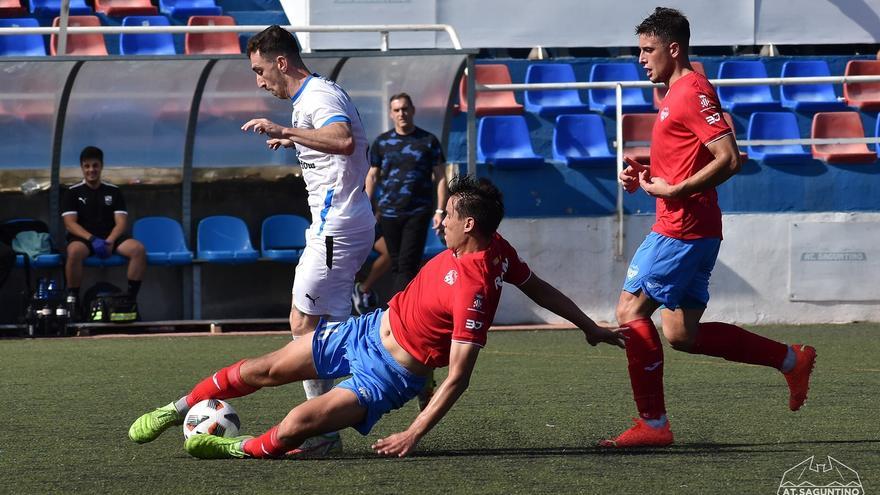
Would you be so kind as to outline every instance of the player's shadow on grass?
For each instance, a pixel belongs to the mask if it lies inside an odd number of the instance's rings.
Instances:
[[[595,446],[538,448],[485,448],[420,451],[410,454],[409,458],[467,457],[515,457],[530,458],[576,456],[641,455],[688,455],[725,452],[754,453],[801,451],[793,447],[805,445],[864,444],[876,444],[880,447],[880,439],[863,439],[861,440],[808,440],[788,442],[745,443],[713,443],[709,442],[679,443],[669,447],[649,448],[612,449]],[[384,458],[376,454],[348,453],[321,459],[316,458],[303,460],[332,460]]]

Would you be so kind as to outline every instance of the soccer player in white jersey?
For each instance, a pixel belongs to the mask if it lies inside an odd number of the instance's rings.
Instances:
[[[307,190],[312,223],[307,233],[307,244],[296,268],[293,286],[290,325],[294,339],[313,331],[321,318],[330,321],[345,321],[351,314],[351,294],[355,275],[372,249],[375,220],[364,186],[369,167],[367,155],[368,143],[357,109],[346,92],[337,84],[309,71],[303,62],[297,42],[292,34],[275,24],[254,36],[248,41],[248,54],[257,85],[281,99],[290,99],[293,105],[292,126],[285,127],[263,118],[250,120],[242,126],[242,130],[265,134],[269,148],[295,147]],[[301,448],[321,454],[342,449],[338,432],[308,440]],[[333,380],[308,380],[303,383],[308,400],[330,391]]]

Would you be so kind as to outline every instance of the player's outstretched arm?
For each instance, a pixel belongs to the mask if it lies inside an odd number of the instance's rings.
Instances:
[[[259,134],[264,134],[269,138],[266,142],[270,148],[275,149],[282,147],[291,147],[296,143],[320,152],[334,154],[350,155],[354,152],[355,146],[350,125],[346,122],[335,122],[317,129],[288,128],[272,122],[267,119],[251,119],[240,128],[244,131],[252,131]]]
[[[580,310],[572,300],[553,286],[539,277],[533,272],[530,278],[523,284],[519,286],[520,290],[536,303],[545,308],[575,324],[584,332],[587,341],[592,347],[600,343],[605,343],[623,348],[625,344],[625,335],[619,332],[624,328],[611,327],[611,328],[601,327]]]
[[[393,434],[374,443],[372,447],[377,454],[389,456],[403,457],[412,452],[421,438],[441,420],[467,388],[481,347],[471,344],[452,341],[448,376],[436,390],[428,405],[416,418],[407,430],[402,432]]]

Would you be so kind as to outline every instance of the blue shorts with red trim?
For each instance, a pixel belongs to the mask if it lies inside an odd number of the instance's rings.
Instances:
[[[719,252],[721,239],[711,238],[684,240],[668,237],[652,231],[639,247],[630,264],[623,290],[635,294],[642,290],[654,300],[671,310],[679,308],[698,308],[705,307],[709,300],[709,280]]]

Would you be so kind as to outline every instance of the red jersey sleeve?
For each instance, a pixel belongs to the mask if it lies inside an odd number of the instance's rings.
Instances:
[[[453,324],[452,341],[470,343],[483,347],[486,343],[488,329],[492,322],[500,293],[492,294],[486,293],[492,290],[491,286],[476,280],[469,280],[461,285],[455,294],[453,304]]]
[[[531,277],[531,270],[524,260],[519,256],[515,249],[504,239],[499,236],[501,243],[500,250],[500,261],[502,264],[502,281],[518,286],[526,282]]]
[[[723,117],[723,113],[716,92],[706,78],[698,74],[693,86],[689,88],[689,94],[685,95],[684,104],[683,123],[703,144],[707,144],[723,136],[732,132],[732,131]]]

